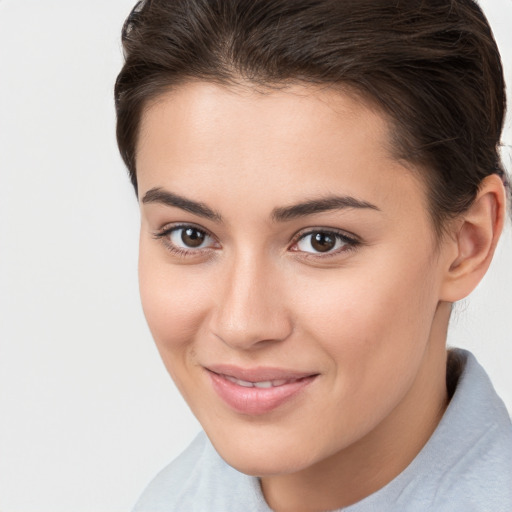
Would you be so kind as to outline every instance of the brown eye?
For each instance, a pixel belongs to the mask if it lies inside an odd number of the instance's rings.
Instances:
[[[316,254],[335,252],[346,249],[355,245],[357,242],[340,233],[329,231],[311,231],[301,236],[301,238],[295,243],[296,250],[307,253]]]
[[[188,247],[195,248],[199,247],[203,244],[206,237],[205,233],[198,230],[194,228],[181,229],[181,239],[184,245]]]
[[[169,240],[173,246],[182,249],[201,249],[212,245],[213,241],[212,237],[205,232],[193,226],[187,226],[185,227],[177,227],[172,229],[168,234]]]
[[[311,234],[311,247],[315,249],[316,251],[321,252],[326,252],[333,249],[336,244],[336,237],[329,233],[323,233],[319,232]]]

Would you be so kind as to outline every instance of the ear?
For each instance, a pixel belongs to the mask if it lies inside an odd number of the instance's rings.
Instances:
[[[501,233],[503,228],[506,211],[506,198],[505,189],[501,178],[494,174],[485,178],[482,182],[477,195],[472,205],[455,223],[455,229],[452,240],[448,241],[452,248],[447,259],[445,276],[443,281],[440,299],[449,302],[455,302],[464,298],[474,290],[485,274],[490,264]]]

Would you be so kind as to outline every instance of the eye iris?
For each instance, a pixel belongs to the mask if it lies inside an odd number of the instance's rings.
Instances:
[[[336,243],[336,238],[332,234],[326,233],[317,232],[312,234],[311,239],[311,245],[316,251],[321,252],[326,252],[334,248]]]
[[[206,236],[205,233],[193,228],[182,229],[181,237],[182,241],[186,246],[191,247],[197,247],[201,246],[204,241]]]

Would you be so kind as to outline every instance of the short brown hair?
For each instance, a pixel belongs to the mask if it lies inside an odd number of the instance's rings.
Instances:
[[[471,205],[482,179],[494,173],[505,176],[498,153],[506,103],[503,72],[499,53],[489,25],[479,6],[471,0],[148,0],[137,3],[125,23],[122,38],[126,60],[115,85],[118,145],[134,186],[137,191],[136,148],[141,116],[149,101],[178,84],[197,79],[230,85],[244,81],[265,88],[282,87],[291,82],[343,85],[351,87],[377,104],[389,118],[395,156],[420,168],[428,185],[431,217],[438,232],[446,219],[461,213]]]

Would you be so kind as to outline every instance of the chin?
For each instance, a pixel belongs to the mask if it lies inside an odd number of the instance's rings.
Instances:
[[[257,477],[266,477],[296,473],[310,466],[306,461],[296,461],[296,454],[272,454],[238,453],[233,456],[228,455],[226,456],[221,452],[219,452],[220,456],[225,460],[225,462],[238,471],[247,475]]]
[[[289,435],[287,439],[274,434],[267,440],[263,436],[235,435],[231,432],[224,438],[220,439],[210,436],[207,432],[214,447],[225,462],[237,470],[247,475],[261,477],[289,474],[300,471],[314,464],[317,458],[304,447],[304,443],[292,441]]]

